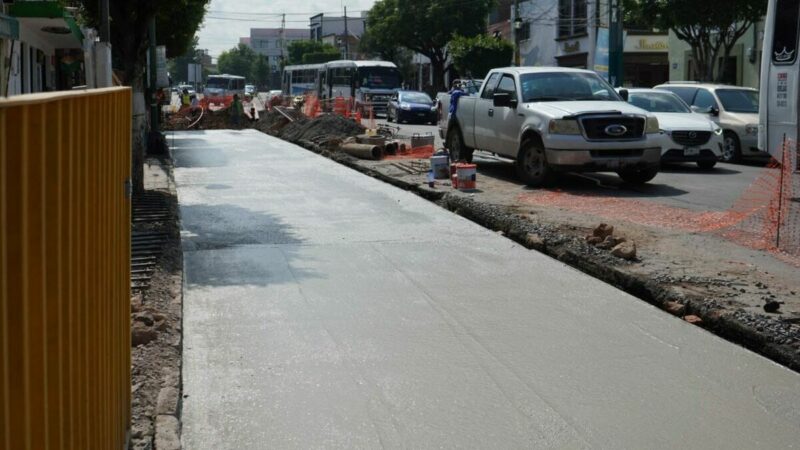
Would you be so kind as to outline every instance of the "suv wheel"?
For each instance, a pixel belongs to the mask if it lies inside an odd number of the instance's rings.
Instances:
[[[741,148],[738,136],[733,131],[725,131],[724,135],[722,157],[722,161],[729,163],[739,162],[741,159]]]
[[[473,153],[474,149],[467,148],[464,144],[460,131],[454,126],[448,133],[447,146],[451,161],[456,162],[463,160],[469,163],[471,163],[473,159]]]
[[[540,187],[549,183],[552,178],[552,172],[547,163],[544,148],[541,142],[534,139],[528,138],[523,141],[518,154],[516,164],[517,175],[523,182],[532,187]]]
[[[631,169],[623,171],[618,172],[618,175],[626,182],[632,184],[643,184],[651,181],[657,174],[660,168],[656,167],[655,168],[639,169]]]

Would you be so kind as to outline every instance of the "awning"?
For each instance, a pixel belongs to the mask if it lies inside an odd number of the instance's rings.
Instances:
[[[15,40],[19,38],[19,24],[17,20],[12,17],[6,16],[0,13],[0,38],[10,39]]]
[[[12,3],[9,13],[23,23],[29,23],[39,26],[40,31],[46,34],[57,35],[72,35],[77,41],[78,47],[83,42],[84,37],[72,14],[63,7],[58,2],[52,1],[27,1]]]

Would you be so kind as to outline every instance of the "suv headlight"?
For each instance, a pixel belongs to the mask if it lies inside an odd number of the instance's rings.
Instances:
[[[720,127],[716,126],[714,130],[713,131],[715,135],[719,136],[723,134],[723,129]]]
[[[745,131],[747,135],[752,135],[754,136],[758,134],[758,125],[756,124],[747,124],[745,127]]]
[[[646,120],[646,129],[645,131],[647,134],[658,133],[660,132],[660,126],[658,120],[655,116],[648,116]]]
[[[549,134],[574,135],[580,135],[581,133],[580,127],[577,120],[569,119],[552,119],[549,124]]]

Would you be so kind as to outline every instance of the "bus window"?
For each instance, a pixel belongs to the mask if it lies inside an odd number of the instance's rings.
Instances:
[[[798,17],[800,10],[800,2],[797,0],[777,0],[776,5],[776,14],[773,32],[773,37],[772,60],[776,65],[793,64],[796,60],[797,56],[798,32]]]

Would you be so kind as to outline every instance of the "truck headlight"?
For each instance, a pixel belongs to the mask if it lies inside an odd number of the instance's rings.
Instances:
[[[751,135],[754,136],[758,134],[758,125],[756,124],[749,124],[745,126],[745,131],[747,135]]]
[[[658,119],[654,116],[649,116],[646,120],[646,133],[648,134],[659,133],[660,131],[660,125]]]
[[[410,110],[411,108],[410,104],[406,103],[401,103],[400,106],[401,109],[404,110]]]
[[[549,134],[573,135],[577,135],[581,134],[580,127],[577,120],[569,119],[552,119],[549,124]]]

